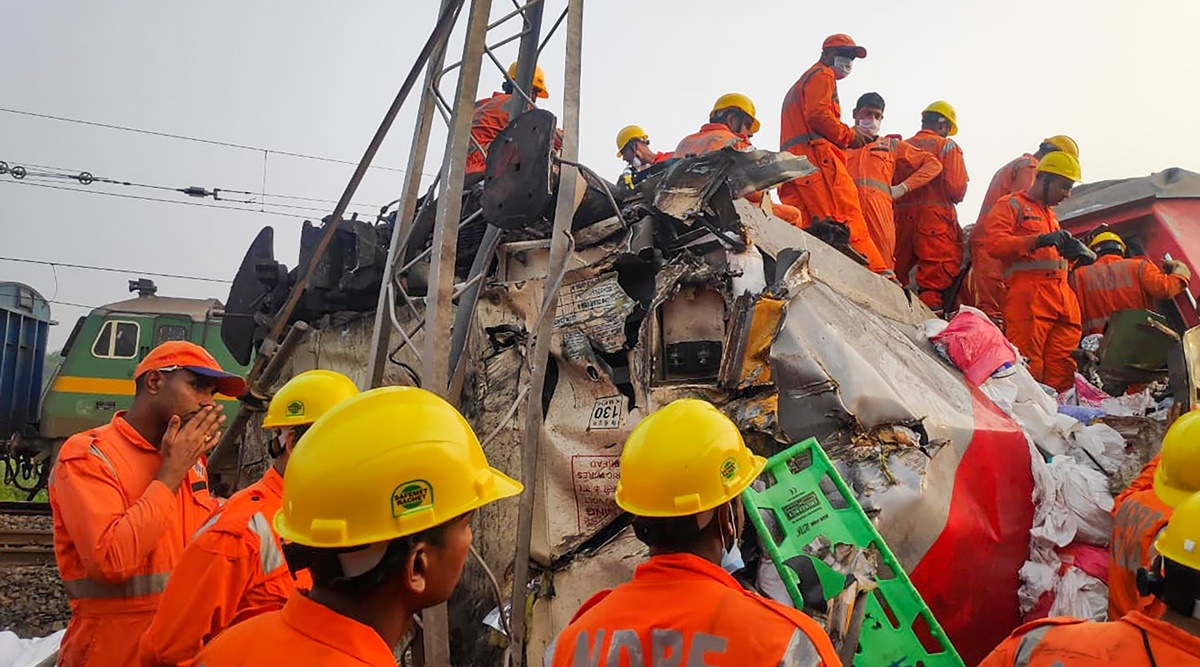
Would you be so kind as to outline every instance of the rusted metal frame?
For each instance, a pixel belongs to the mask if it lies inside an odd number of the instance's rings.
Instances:
[[[536,468],[543,422],[541,402],[557,300],[557,291],[547,284],[542,309],[545,314],[538,322],[530,362],[533,369],[525,408],[526,419],[522,449],[522,480],[526,486],[520,500],[514,568],[510,646],[520,665],[525,660],[525,605],[529,575],[529,557],[531,545]],[[563,111],[563,137],[562,156],[567,160],[578,161],[583,0],[569,0],[567,27]],[[575,167],[566,166],[561,172],[548,267],[565,266],[569,258],[570,232],[577,180]]]
[[[395,271],[397,257],[402,258],[412,227],[421,181],[422,172],[427,155],[434,111],[434,102],[428,90],[444,61],[447,41],[443,39],[438,45],[427,66],[423,91],[414,130],[407,168],[392,233],[384,273],[384,280],[380,287],[368,361],[368,372],[364,389],[379,386],[382,382],[390,341],[390,319],[385,316],[385,307],[390,310],[395,303],[388,293],[389,279],[407,268]],[[463,0],[441,0],[440,12],[444,14],[451,5],[457,5],[454,14],[456,19]],[[441,177],[440,170],[435,179],[435,185]],[[415,315],[416,310],[404,294]],[[407,339],[407,334],[401,330],[401,335]]]
[[[434,95],[435,103],[444,120],[448,126],[453,127],[453,121],[454,115],[450,108],[448,103],[437,89],[432,89]],[[479,150],[486,158],[486,149],[472,136],[468,138],[478,152]]]

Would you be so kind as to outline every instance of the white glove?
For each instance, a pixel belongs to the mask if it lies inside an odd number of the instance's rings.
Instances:
[[[890,190],[893,200],[898,199],[906,195],[909,191],[908,186],[902,183],[900,184],[891,186]]]

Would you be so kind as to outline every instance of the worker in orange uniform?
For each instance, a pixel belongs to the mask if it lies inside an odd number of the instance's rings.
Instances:
[[[366,391],[337,405],[309,428],[285,470],[282,507],[273,524],[285,544],[284,553],[291,570],[309,569],[313,585],[311,592],[293,591],[283,609],[261,614],[228,628],[205,646],[193,664],[199,667],[229,667],[286,664],[292,667],[395,667],[394,650],[410,630],[414,613],[447,601],[456,586],[472,543],[471,518],[477,509],[496,500],[521,494],[523,486],[489,465],[475,433],[461,414],[442,398],[419,388],[392,386]]]
[[[682,664],[726,667],[756,665],[841,665],[828,637],[817,623],[802,613],[745,590],[728,572],[744,524],[740,494],[762,471],[767,461],[748,450],[735,424],[708,402],[681,398],[643,419],[630,434],[622,450],[616,504],[633,515],[634,534],[649,547],[650,559],[637,567],[633,580],[612,590],[602,591],[584,603],[547,651],[552,666],[642,664],[622,661],[621,655],[646,657],[645,664]]]
[[[513,83],[517,75],[517,63],[513,62],[507,70],[507,77],[502,86],[502,90],[475,102],[471,131],[471,141],[468,149],[465,173],[468,186],[482,178],[486,168],[486,151],[498,134],[507,126],[511,119],[510,104],[515,89]],[[536,66],[529,97],[531,101],[548,98],[544,73],[541,67]]]
[[[342,374],[327,370],[311,370],[293,377],[271,398],[262,427],[279,430],[268,449],[275,459],[260,480],[234,495],[208,520],[186,548],[164,592],[152,624],[142,637],[140,651],[143,665],[189,665],[200,649],[223,629],[252,615],[281,608],[294,588],[309,589],[312,583],[306,570],[290,573],[270,521],[280,508],[285,470],[295,445],[316,419],[339,403],[359,394],[354,382]]]
[[[980,663],[979,667],[1096,667],[1103,666],[1200,667],[1200,620],[1197,615],[1200,604],[1200,518],[1200,494],[1195,494],[1181,502],[1153,547],[1160,555],[1149,570],[1143,570],[1143,591],[1154,596],[1164,607],[1161,619],[1139,611],[1132,611],[1114,621],[1099,623],[1064,617],[1043,619],[1021,626]]]
[[[820,59],[799,78],[785,96],[782,108],[780,149],[806,157],[818,171],[811,175],[782,184],[779,189],[780,201],[800,209],[804,228],[819,220],[847,226],[851,246],[866,258],[869,268],[877,273],[890,275],[889,266],[872,240],[859,201],[859,195],[846,164],[845,149],[859,148],[872,140],[870,135],[842,123],[836,82],[850,74],[855,59],[865,58],[868,52],[845,34],[835,34],[824,40]]]
[[[1114,506],[1113,537],[1111,543],[1111,558],[1107,582],[1109,594],[1108,618],[1118,618],[1132,611],[1142,611],[1153,617],[1160,616],[1163,608],[1161,602],[1139,593],[1137,585],[1137,574],[1140,569],[1150,568],[1155,555],[1151,547],[1171,516],[1174,508],[1200,490],[1200,411],[1192,411],[1183,415],[1172,424],[1164,436],[1159,462],[1153,475],[1152,488],[1132,493]]]
[[[884,113],[885,102],[879,93],[869,92],[859,98],[854,109],[855,128],[873,138],[865,147],[847,150],[847,166],[857,188],[862,210],[871,238],[889,269],[894,269],[894,259],[896,238],[893,202],[931,182],[942,170],[942,164],[935,156],[919,149],[897,137],[878,137]],[[911,173],[903,182],[892,185],[898,163]]]
[[[639,126],[630,124],[619,131],[616,138],[617,150],[617,156],[625,161],[632,172],[637,172],[647,167],[672,158],[673,154],[669,152],[656,152],[649,147],[649,135]]]
[[[754,104],[747,96],[736,93],[728,93],[717,99],[709,115],[709,120],[697,132],[682,138],[672,156],[680,158],[701,155],[727,148],[743,151],[755,150],[749,140],[760,128]],[[796,226],[801,224],[800,211],[792,206],[776,204],[772,202],[771,207],[774,215]],[[755,204],[761,204],[765,193],[757,192],[749,195],[745,198]]]
[[[1191,276],[1189,267],[1177,260],[1165,260],[1162,271],[1145,257],[1126,258],[1127,246],[1119,235],[1108,231],[1097,234],[1088,245],[1099,256],[1095,264],[1077,269],[1070,274],[1069,283],[1077,296],[1081,311],[1083,335],[1103,333],[1111,315],[1119,310],[1132,309],[1154,310],[1154,300],[1159,299],[1171,299],[1188,288]]]
[[[217,506],[206,485],[205,454],[217,444],[224,415],[214,399],[218,392],[227,396],[241,396],[246,386],[242,378],[224,371],[205,349],[186,341],[170,341],[157,346],[134,368],[134,399],[130,410],[117,412],[109,424],[75,434],[64,443],[49,481],[49,499],[53,511],[55,556],[70,603],[71,616],[60,650],[58,666],[68,667],[136,665],[138,639],[151,623],[162,592],[188,541]]]
[[[1094,256],[1089,249],[1060,227],[1051,208],[1067,198],[1074,183],[1080,179],[1079,160],[1064,152],[1056,152],[1039,162],[1034,183],[1025,191],[1002,197],[985,217],[983,224],[987,250],[1003,262],[1008,290],[1004,310],[1007,337],[1028,360],[1029,370],[1035,379],[1059,391],[1072,387],[1076,363],[1070,353],[1078,347],[1081,337],[1079,306],[1074,293],[1067,284],[1068,260],[1093,261]]]
[[[917,148],[936,156],[943,165],[942,172],[928,185],[896,203],[897,250],[895,260],[896,272],[901,282],[907,284],[911,270],[916,267],[915,281],[919,298],[931,309],[939,314],[944,310],[943,293],[952,286],[960,271],[962,262],[962,232],[959,225],[955,206],[963,200],[969,180],[961,149],[949,138],[958,132],[955,109],[945,101],[935,101],[922,112],[922,129],[908,141]],[[901,164],[896,171],[897,180],[910,177],[911,168]]]
[[[971,264],[964,282],[962,293],[964,303],[980,309],[999,326],[1003,329],[1003,304],[1006,290],[1001,262],[985,252],[983,235],[978,233],[982,228],[981,221],[1000,197],[1028,189],[1035,177],[1037,165],[1045,156],[1057,151],[1064,151],[1078,158],[1079,154],[1077,143],[1067,135],[1056,135],[1044,139],[1035,153],[1022,155],[1005,165],[993,176],[982,204],[979,216],[968,241]]]

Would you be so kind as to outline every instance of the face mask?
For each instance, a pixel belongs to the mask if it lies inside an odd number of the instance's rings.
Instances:
[[[869,118],[865,119],[858,119],[856,123],[859,129],[866,134],[873,136],[877,136],[880,129],[880,120],[873,118]]]
[[[643,164],[639,158],[635,156],[631,162],[631,166],[636,169],[636,168],[640,168]]]
[[[727,572],[732,574],[744,568],[745,564],[736,537],[736,535],[729,547],[725,545],[724,533],[721,533],[722,545],[721,567]],[[733,516],[734,507],[730,502],[730,515]]]
[[[833,67],[836,79],[842,79],[849,75],[851,72],[853,64],[853,58],[841,56],[835,56],[834,59]]]

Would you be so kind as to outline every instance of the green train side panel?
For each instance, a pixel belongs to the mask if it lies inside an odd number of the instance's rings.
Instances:
[[[807,553],[806,548],[821,536],[832,545],[848,544],[861,549],[875,548],[879,555],[877,588],[865,597],[865,614],[853,664],[857,667],[963,667],[963,662],[902,568],[816,440],[810,438],[770,458],[762,477],[772,484],[762,491],[748,489],[742,493],[747,513],[797,608],[804,608],[799,575],[786,563],[793,558],[807,559],[816,575],[825,601],[842,593],[848,576],[835,570],[822,560]],[[918,619],[923,619],[933,640],[942,646],[940,651],[927,651],[917,634]],[[780,529],[774,536],[763,520],[761,512],[770,512]]]
[[[117,411],[128,409],[132,404],[135,386],[132,377],[136,365],[158,344],[166,340],[186,339],[205,347],[226,371],[242,374],[248,369],[235,361],[219,337],[219,321],[198,322],[183,314],[135,314],[113,313],[106,315],[90,314],[81,319],[74,332],[64,360],[50,384],[43,401],[39,433],[45,439],[62,439],[89,428],[108,423]],[[225,413],[231,420],[240,404],[232,398],[222,397]],[[106,326],[110,330],[106,341],[101,334]],[[114,341],[113,332],[120,333]]]

